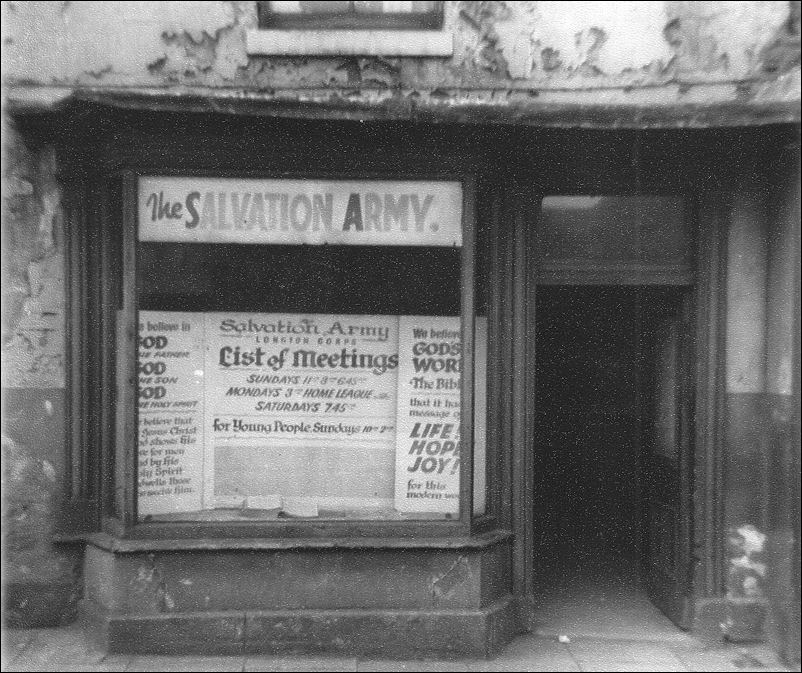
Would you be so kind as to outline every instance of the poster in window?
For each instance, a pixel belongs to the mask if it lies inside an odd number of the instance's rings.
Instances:
[[[398,350],[398,317],[375,315],[348,315],[207,313],[207,371],[210,375],[206,398],[207,464],[215,464],[215,481],[207,486],[206,500],[216,506],[241,506],[266,509],[278,507],[311,517],[319,514],[318,508],[346,509],[392,506]]]
[[[204,377],[205,321],[202,313],[140,311],[138,349],[138,486],[138,508],[140,517],[157,514],[201,510],[203,500],[204,472]]]
[[[322,516],[345,511],[374,518],[423,513],[457,515],[459,498],[460,431],[462,347],[459,317],[307,314],[139,312],[139,512],[141,517],[216,509],[274,511],[297,516]],[[477,409],[475,414],[476,504],[482,512],[484,491],[484,379],[485,319],[477,317]]]
[[[399,347],[395,505],[399,512],[437,512],[457,515],[459,508],[461,388],[462,348],[460,317],[399,316]]]

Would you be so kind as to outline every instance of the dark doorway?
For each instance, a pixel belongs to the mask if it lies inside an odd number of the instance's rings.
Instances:
[[[676,339],[685,290],[676,287],[644,286],[539,286],[536,299],[535,526],[535,585],[541,604],[535,625],[576,632],[618,628],[617,636],[637,637],[650,628],[665,637],[677,629],[653,607],[646,595],[654,597],[652,577],[662,569],[660,555],[673,556],[651,532],[655,527],[655,492],[676,489],[667,476],[662,484],[655,484],[654,452],[679,456],[683,431],[679,418],[680,351]],[[673,595],[669,579],[657,579],[659,594]],[[671,606],[659,605],[676,622]]]

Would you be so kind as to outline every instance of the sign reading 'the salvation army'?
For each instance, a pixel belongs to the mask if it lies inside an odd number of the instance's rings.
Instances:
[[[214,243],[456,246],[461,246],[462,186],[458,181],[365,181],[175,177],[142,177],[139,181],[138,208],[139,240],[153,242],[191,242]]]

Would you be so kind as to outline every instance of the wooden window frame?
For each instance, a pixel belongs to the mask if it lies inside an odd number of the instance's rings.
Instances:
[[[602,192],[596,191],[580,194],[568,190],[544,193],[541,200],[551,197],[577,197],[625,198],[629,197],[650,198],[674,198],[682,201],[684,208],[682,227],[687,241],[687,255],[684,262],[652,263],[634,259],[617,259],[611,262],[600,259],[589,259],[567,256],[555,259],[539,258],[537,284],[542,285],[570,285],[575,284],[598,285],[618,284],[629,285],[655,284],[677,286],[694,285],[696,273],[696,221],[693,198],[687,191],[679,189],[642,192],[616,189]],[[540,231],[538,231],[538,247],[540,244]]]
[[[136,168],[113,171],[99,176],[94,192],[102,206],[88,226],[99,229],[98,235],[81,237],[86,263],[100,269],[98,296],[86,296],[87,306],[96,318],[83,324],[81,331],[90,330],[75,338],[76,348],[93,351],[80,362],[97,362],[88,370],[80,366],[73,377],[77,386],[106,388],[88,404],[100,406],[101,422],[91,443],[100,442],[100,456],[96,459],[102,476],[97,529],[114,539],[135,541],[172,540],[188,544],[198,539],[254,541],[257,545],[296,544],[303,540],[332,539],[349,544],[362,539],[369,547],[400,540],[429,540],[435,546],[458,544],[474,535],[492,533],[497,523],[490,493],[495,480],[488,466],[486,514],[473,516],[473,471],[474,373],[473,368],[476,199],[476,178],[466,173],[369,172],[318,173],[299,171],[293,173],[185,170],[162,167]],[[138,178],[152,175],[233,178],[446,181],[459,181],[463,191],[460,304],[463,335],[462,416],[461,439],[463,448],[460,472],[460,516],[450,520],[411,519],[402,521],[374,520],[300,519],[222,522],[140,522],[136,514],[138,461],[137,450],[136,360],[137,315],[135,286]],[[76,432],[89,421],[76,420]],[[89,405],[83,403],[83,413],[88,414]],[[82,284],[86,279],[79,276],[75,283]]]
[[[307,14],[285,14],[271,11],[269,2],[260,0],[257,4],[258,25],[260,29],[298,30],[440,30],[443,26],[443,2],[437,2],[434,10],[430,12],[390,13],[362,13],[354,12]]]

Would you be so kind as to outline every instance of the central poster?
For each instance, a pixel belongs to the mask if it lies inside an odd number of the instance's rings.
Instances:
[[[398,318],[393,316],[216,313],[207,315],[206,369],[208,376],[206,400],[207,464],[213,463],[215,480],[207,485],[206,502],[216,507],[240,506],[263,509],[278,507],[299,515],[318,516],[317,508],[348,509],[392,507],[398,355]]]

